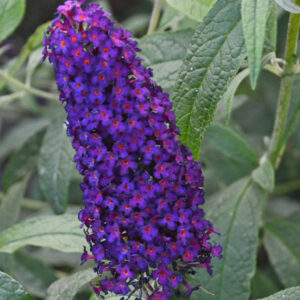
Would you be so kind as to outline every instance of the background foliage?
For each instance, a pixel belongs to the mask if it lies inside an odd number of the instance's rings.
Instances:
[[[159,23],[154,33],[146,34],[152,7],[151,1],[106,1],[99,2],[138,38],[145,64],[153,69],[155,78],[171,96],[182,134],[181,139],[193,152],[194,157],[202,162],[205,180],[207,218],[211,219],[221,233],[217,240],[223,247],[223,260],[214,260],[214,274],[212,278],[201,269],[188,280],[193,283],[201,284],[201,288],[190,297],[195,300],[258,299],[272,300],[285,299],[300,299],[300,132],[300,76],[295,73],[287,126],[280,144],[287,145],[279,168],[275,171],[272,163],[265,154],[269,146],[275,115],[280,82],[284,66],[284,50],[289,12],[300,13],[298,6],[291,0],[214,0],[165,0]],[[0,299],[96,299],[88,284],[95,276],[89,265],[79,266],[80,256],[85,240],[76,215],[82,204],[80,186],[81,179],[75,170],[72,158],[74,153],[64,127],[65,112],[58,99],[53,71],[48,63],[40,64],[42,37],[52,15],[33,14],[34,10],[42,13],[44,3],[31,1],[19,0],[5,0],[0,2],[0,187]],[[60,1],[52,1],[53,13]],[[34,27],[28,39],[21,39]],[[25,13],[25,21],[21,22]]]

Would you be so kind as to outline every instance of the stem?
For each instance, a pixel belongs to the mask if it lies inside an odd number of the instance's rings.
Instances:
[[[9,82],[10,82],[17,87],[27,92],[36,96],[50,100],[53,100],[58,101],[59,99],[59,97],[55,94],[50,93],[37,89],[27,86],[21,82],[12,77],[1,70],[0,71],[0,76],[2,77]]]
[[[281,143],[284,136],[291,94],[294,78],[294,66],[297,48],[297,44],[299,31],[300,18],[300,14],[291,14],[290,16],[287,37],[285,53],[285,59],[286,63],[283,74],[281,82],[278,103],[275,122],[271,139],[270,147],[268,153],[273,166],[277,168],[280,162]]]
[[[151,34],[151,33],[155,32],[155,31],[157,27],[160,15],[161,8],[162,6],[163,0],[155,0],[154,6],[152,12],[150,21],[149,26],[147,33],[147,34]]]
[[[281,195],[285,194],[299,190],[300,190],[300,179],[294,179],[296,180],[292,180],[292,181],[280,184],[276,187],[272,194],[275,195]]]
[[[18,91],[20,92],[11,93],[13,94],[5,95],[0,97],[0,108],[4,105],[9,103],[19,98],[22,98],[25,94],[25,92],[23,91]]]
[[[21,206],[27,209],[32,210],[39,210],[43,209],[48,208],[50,207],[48,203],[37,200],[27,198],[23,198],[22,203],[21,201]],[[4,193],[0,192],[0,203],[2,200],[3,195],[4,197]]]

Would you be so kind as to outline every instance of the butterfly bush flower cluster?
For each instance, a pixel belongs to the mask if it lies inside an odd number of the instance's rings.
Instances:
[[[212,273],[211,259],[213,255],[221,258],[221,246],[212,244],[210,238],[211,233],[218,233],[210,222],[204,219],[204,211],[198,206],[204,203],[203,178],[200,163],[194,161],[190,151],[176,137],[180,134],[168,95],[152,79],[152,71],[142,66],[142,59],[135,55],[139,50],[129,31],[125,30],[109,19],[109,14],[105,12],[96,4],[90,4],[83,8],[84,1],[66,1],[64,5],[58,7],[58,16],[49,28],[44,40],[44,58],[48,57],[50,61],[54,65],[60,97],[68,114],[67,119],[67,130],[76,151],[75,160],[78,170],[84,177],[84,181],[81,185],[84,201],[84,208],[79,213],[79,218],[84,226],[87,240],[90,247],[89,254],[85,248],[82,258],[83,262],[89,259],[94,260],[98,266],[94,269],[101,277],[100,281],[92,283],[96,294],[104,295],[110,292],[140,298],[145,296],[149,299],[170,299],[180,283],[184,288],[187,297],[199,286],[192,287],[184,279],[185,274],[194,272],[194,268],[201,267]]]

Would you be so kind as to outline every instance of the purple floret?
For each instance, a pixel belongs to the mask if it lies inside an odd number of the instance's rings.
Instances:
[[[176,126],[176,120],[169,97],[152,79],[152,70],[144,67],[141,59],[135,54],[139,51],[136,41],[131,39],[131,33],[109,19],[109,15],[96,4],[84,5],[83,1],[68,1],[58,8],[58,16],[49,27],[43,43],[44,47],[44,60],[47,56],[54,66],[60,97],[68,114],[67,119],[67,131],[76,152],[74,159],[78,170],[84,178],[81,188],[83,192],[84,207],[79,213],[79,219],[84,227],[91,254],[84,250],[81,261],[94,260],[97,265],[95,271],[100,275],[106,274],[97,282],[93,282],[94,291],[101,295],[113,292],[122,295],[132,294],[137,298],[142,294],[151,299],[170,299],[180,283],[187,288],[186,296],[199,287],[190,287],[183,277],[195,267],[206,268],[210,274],[212,270],[211,260],[213,256],[221,258],[221,246],[211,244],[210,233],[218,233],[210,222],[204,219],[204,211],[198,206],[204,204],[203,176],[200,163],[193,160],[191,153],[178,139],[179,130]]]

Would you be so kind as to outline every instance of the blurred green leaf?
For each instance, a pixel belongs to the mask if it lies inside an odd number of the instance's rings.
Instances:
[[[4,230],[5,229],[14,224],[17,220],[19,216],[20,210],[20,206],[26,186],[28,177],[21,182],[16,183],[10,187],[6,194],[4,194],[0,208],[0,231]]]
[[[184,61],[181,68],[173,98],[177,120],[177,124],[181,131],[181,140],[193,153],[195,159],[198,159],[200,146],[205,131],[213,119],[214,114],[217,104],[221,99],[226,90],[228,85],[234,77],[242,62],[245,56],[245,49],[241,23],[240,20],[240,0],[219,0],[209,12],[195,32],[193,36]]]
[[[204,171],[205,177],[205,190],[208,195],[215,193],[220,189],[224,189],[225,187],[242,178],[249,175],[249,167],[241,165],[234,160],[229,159],[226,155],[214,146],[214,144],[205,138],[201,147],[201,161],[205,167]],[[251,173],[252,167],[250,171]]]
[[[5,171],[3,177],[3,189],[5,192],[15,183],[22,179],[36,167],[37,159],[43,136],[43,131],[31,137],[11,158],[6,166]]]
[[[264,189],[270,192],[272,192],[274,188],[275,182],[275,172],[273,167],[271,163],[267,158],[261,165],[252,172],[252,176],[253,180],[257,183]]]
[[[40,63],[41,63],[42,55],[43,48],[40,47],[35,50],[30,54],[26,68],[26,84],[30,86],[31,84],[31,78],[35,70]]]
[[[41,24],[28,39],[26,43],[23,47],[16,60],[9,69],[8,72],[9,75],[13,76],[17,70],[21,69],[20,68],[23,64],[32,51],[38,47],[41,46],[44,35],[47,28],[50,24],[52,22],[47,22],[42,24]],[[0,92],[3,87],[4,87],[6,83],[6,79],[0,79]]]
[[[75,273],[69,276],[67,276],[57,281],[56,281],[48,288],[47,293],[46,300],[58,300],[56,299],[72,300],[77,293],[81,288],[92,280],[97,276],[93,269],[87,269]]]
[[[107,12],[112,13],[111,6],[108,0],[93,0],[88,2],[97,3],[102,7],[103,10]]]
[[[213,196],[208,199],[205,206],[206,216],[213,223],[215,228],[221,232],[221,236],[213,239],[223,246],[223,258],[219,260],[215,259],[212,263],[214,267],[214,276],[209,276],[205,270],[199,270],[196,275],[192,276],[193,282],[189,284],[200,284],[207,290],[215,295],[215,297],[200,290],[196,291],[192,294],[191,299],[212,300],[230,300],[235,299],[244,300],[249,299],[250,293],[250,281],[254,274],[256,266],[256,257],[258,242],[258,235],[262,212],[266,195],[260,187],[249,178],[245,178],[234,183],[225,190],[220,192],[217,196]]]
[[[200,22],[210,9],[213,5],[216,0],[167,0],[167,3],[179,11],[185,14],[192,19],[196,20],[196,21]]]
[[[300,13],[300,6],[296,4],[294,0],[275,0],[276,3],[281,7],[287,11],[291,13],[298,14]]]
[[[277,7],[275,2],[273,0],[270,6],[270,13],[267,22],[267,27],[265,41],[265,48],[266,48],[270,51],[276,52],[277,40]]]
[[[259,299],[260,300],[296,300],[300,299],[300,286],[296,287],[294,287],[286,289],[270,296],[265,298]]]
[[[38,118],[36,119],[26,119],[22,121],[15,126],[6,133],[0,142],[1,146],[0,151],[0,162],[8,155],[22,147],[25,142],[35,134],[43,129],[49,124],[49,119]]]
[[[264,244],[268,254],[271,263],[273,267],[279,278],[285,287],[289,287],[293,286],[300,285],[300,223],[289,222],[288,220],[278,219],[273,221],[266,223],[265,225]]]
[[[227,91],[225,92],[223,97],[222,100],[226,109],[226,125],[228,125],[230,121],[232,109],[232,104],[235,93],[241,83],[249,74],[249,69],[247,68],[237,74],[229,85]]]
[[[256,88],[258,78],[261,70],[262,62],[263,48],[265,39],[265,35],[267,26],[267,20],[269,15],[269,11],[271,6],[271,0],[243,0],[241,12],[242,12],[242,19],[243,29],[244,35],[248,58],[248,62],[250,70],[250,80],[252,89]]]
[[[26,5],[25,0],[1,0],[0,7],[0,42],[1,42],[9,36],[17,27],[20,23],[22,19],[25,12],[25,7]]]
[[[257,270],[253,278],[252,283],[252,295],[251,299],[255,299],[268,296],[275,293],[280,290],[280,284],[279,287],[276,281],[270,276],[269,272],[265,272],[264,270]]]
[[[226,127],[216,124],[212,124],[208,129],[206,134],[206,138],[221,152],[229,159],[234,161],[238,163],[242,168],[251,171],[254,167],[258,165],[258,161],[257,157],[255,153],[251,148],[249,144],[239,135],[232,130]]]
[[[188,29],[194,28],[199,24],[196,21],[189,18],[185,15],[172,7],[171,6],[166,4],[164,7],[163,14],[159,24],[159,28],[158,26],[157,31],[164,31],[168,30],[168,31],[172,30],[172,31]]]
[[[0,252],[11,253],[24,246],[30,245],[42,247],[48,247],[62,252],[81,253],[85,242],[83,233],[79,227],[79,223],[77,215],[66,214],[59,216],[39,216],[27,219],[18,223],[11,227],[0,233]]]
[[[12,277],[7,274],[0,271],[0,299],[3,300],[34,300],[32,299],[34,298],[27,294],[21,284],[12,278]]]
[[[144,60],[145,65],[151,67],[153,70],[155,80],[162,86],[164,90],[169,92],[173,90],[178,76],[179,69],[182,64],[182,59],[185,55],[189,43],[193,33],[190,29],[185,30],[165,33],[156,33],[149,35],[147,35],[140,40],[139,47],[142,49],[141,56]]]
[[[99,297],[94,293],[93,292],[89,299],[90,300],[100,300],[100,297]]]
[[[54,120],[48,128],[44,137],[40,152],[38,164],[39,181],[41,189],[46,200],[48,201],[55,213],[59,214],[64,212],[66,208],[68,200],[68,190],[74,165],[73,161],[74,153],[71,142],[66,133],[66,128],[63,122],[65,115]]]
[[[140,14],[136,14],[128,18],[122,22],[123,27],[132,32],[134,36],[140,36],[142,32],[143,33],[146,32],[149,24],[149,20],[150,18],[149,14],[141,13]]]
[[[52,269],[48,266],[44,264],[39,260],[23,253],[24,252],[17,251],[13,256],[13,275],[17,280],[21,282],[28,292],[33,295],[40,298],[44,298],[46,295],[46,291],[49,285],[55,281],[57,277]]]

